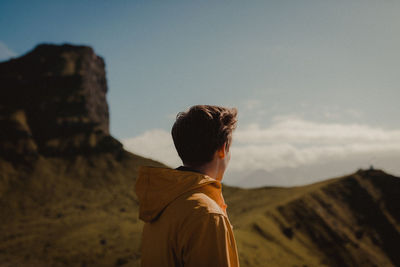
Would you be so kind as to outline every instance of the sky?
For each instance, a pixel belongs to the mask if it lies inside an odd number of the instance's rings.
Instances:
[[[250,187],[266,185],[300,185],[353,172],[360,168],[381,168],[395,175],[400,175],[400,126],[398,122],[400,91],[400,2],[392,0],[378,1],[361,0],[338,1],[89,1],[11,1],[1,0],[0,5],[0,61],[22,55],[41,43],[69,43],[90,46],[105,59],[109,91],[107,96],[110,109],[111,134],[122,142],[127,150],[161,161],[172,167],[180,164],[171,139],[170,130],[177,113],[197,104],[207,104],[238,107],[239,119],[232,146],[232,159],[224,180],[228,184]]]

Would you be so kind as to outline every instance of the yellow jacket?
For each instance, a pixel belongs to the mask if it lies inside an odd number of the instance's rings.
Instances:
[[[196,172],[176,170],[168,168],[142,167],[139,171],[139,175],[136,185],[136,193],[139,199],[139,218],[145,222],[142,235],[141,252],[141,263],[143,267],[164,266],[204,266],[235,267],[239,265],[236,245],[231,225],[226,213],[226,206],[222,194],[220,182],[208,176]]]

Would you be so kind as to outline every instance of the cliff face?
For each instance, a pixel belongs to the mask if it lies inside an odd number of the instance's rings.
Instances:
[[[37,46],[34,50],[23,56],[0,64],[0,79],[2,88],[0,92],[0,154],[4,157],[14,160],[29,156],[34,157],[40,154],[47,156],[59,156],[121,149],[119,142],[109,136],[109,113],[106,99],[107,87],[104,62],[102,58],[96,55],[90,47],[66,45],[44,45]]]

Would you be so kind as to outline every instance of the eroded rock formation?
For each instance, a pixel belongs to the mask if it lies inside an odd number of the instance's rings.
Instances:
[[[107,85],[104,60],[95,54],[92,48],[84,46],[42,44],[37,46],[34,50],[19,58],[0,63],[0,79],[1,83],[0,98],[0,156],[14,160],[29,157],[34,157],[40,154],[47,156],[60,156],[106,151],[121,150],[121,144],[109,135],[109,113],[106,99]]]

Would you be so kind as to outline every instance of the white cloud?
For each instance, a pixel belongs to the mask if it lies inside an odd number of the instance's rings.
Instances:
[[[293,117],[281,117],[274,120],[272,124],[266,128],[262,128],[256,124],[248,126],[247,128],[238,130],[234,136],[234,145],[232,149],[232,162],[231,167],[235,170],[243,170],[247,167],[271,171],[275,169],[286,167],[296,167],[302,165],[309,165],[323,162],[335,159],[335,160],[357,155],[368,154],[372,155],[376,153],[396,151],[400,153],[400,130],[386,130],[365,125],[353,124],[325,123],[317,123]]]
[[[264,170],[268,172],[281,171],[285,169],[306,168],[311,169],[316,166],[325,166],[331,162],[336,162],[338,173],[344,167],[346,162],[356,162],[367,166],[376,162],[377,167],[385,167],[385,161],[379,159],[400,156],[400,130],[386,130],[381,128],[357,124],[321,123],[309,121],[291,116],[281,116],[274,119],[269,127],[262,127],[256,123],[243,128],[238,128],[234,134],[231,163],[229,169],[229,173],[238,173],[253,170]],[[173,167],[179,165],[180,161],[175,150],[170,133],[163,130],[150,130],[139,136],[122,141],[126,148],[135,153],[161,161]],[[389,165],[391,170],[400,173],[400,168],[393,170],[393,159]],[[354,170],[359,167],[354,165]],[[323,170],[319,169],[319,175]]]
[[[0,61],[8,60],[9,59],[16,56],[16,53],[14,52],[10,49],[2,42],[0,40]]]
[[[156,160],[161,162],[169,166],[174,167],[181,165],[180,159],[175,149],[172,138],[170,133],[164,130],[158,129],[154,129],[145,132],[139,136],[121,140],[125,148],[133,153]]]
[[[299,145],[303,144],[308,145],[322,144],[331,145],[338,145],[370,142],[378,144],[395,142],[400,144],[400,130],[393,130],[389,131],[379,128],[375,128],[367,125],[351,124],[327,123],[319,123],[308,121],[294,117],[278,117],[273,120],[272,126],[266,128],[262,128],[257,124],[248,125],[245,129],[241,129],[235,133],[235,141],[241,144],[279,144],[286,143]]]

